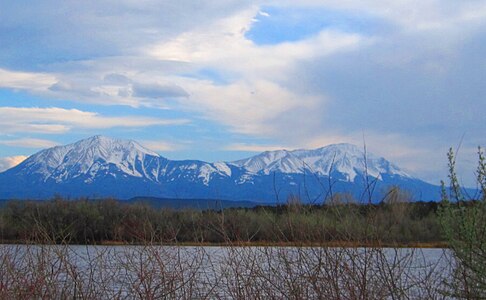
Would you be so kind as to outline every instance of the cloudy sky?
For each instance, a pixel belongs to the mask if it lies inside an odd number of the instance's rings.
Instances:
[[[348,142],[362,146],[365,141],[369,150],[393,161],[413,174],[434,183],[446,178],[446,153],[448,148],[460,146],[458,163],[465,183],[472,184],[476,147],[486,145],[486,0],[422,0],[368,1],[364,0],[296,1],[187,0],[171,1],[134,0],[100,1],[0,1],[0,171],[45,147],[68,143],[97,134],[133,139],[171,159],[231,160],[246,157],[264,150],[306,148],[317,148],[331,143]]]

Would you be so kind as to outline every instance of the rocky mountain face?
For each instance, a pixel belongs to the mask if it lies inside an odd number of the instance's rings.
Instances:
[[[368,201],[371,189],[373,201],[379,201],[388,188],[395,185],[409,191],[415,200],[437,200],[439,188],[411,176],[389,161],[369,153],[365,154],[360,148],[350,144],[336,144],[312,150],[288,150],[268,151],[252,157],[232,162],[219,162],[211,163],[195,160],[176,161],[167,159],[131,140],[123,140],[100,136],[96,136],[68,145],[55,147],[38,152],[17,166],[0,174],[0,198],[7,199],[44,199],[59,195],[72,198],[85,197],[95,198],[110,197],[125,199],[136,197],[159,197],[189,199],[207,199],[246,200],[266,202],[285,202],[290,195],[298,196],[305,202],[321,203],[330,193],[347,192],[362,201]]]

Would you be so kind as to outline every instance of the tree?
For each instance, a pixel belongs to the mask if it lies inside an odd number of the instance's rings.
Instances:
[[[486,161],[482,150],[479,146],[478,151],[478,165],[476,173],[477,192],[470,196],[459,182],[456,172],[455,161],[455,154],[451,148],[448,153],[449,173],[449,189],[446,188],[444,182],[442,182],[442,198],[439,211],[439,218],[446,238],[455,260],[455,267],[451,283],[451,290],[455,291],[452,296],[460,298],[471,299],[486,299]]]

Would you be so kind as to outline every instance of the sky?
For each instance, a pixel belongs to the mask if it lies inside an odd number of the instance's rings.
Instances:
[[[239,0],[163,1],[144,0],[90,1],[0,1],[0,171],[14,166],[30,155],[48,147],[69,143],[98,134],[134,140],[170,159],[198,159],[208,161],[229,161],[251,156],[266,150],[316,148],[339,142],[353,143],[392,161],[413,175],[433,183],[447,178],[447,152],[450,146],[458,150],[458,172],[464,185],[473,185],[478,146],[486,147],[486,0],[407,0],[385,1],[360,0],[244,1]]]

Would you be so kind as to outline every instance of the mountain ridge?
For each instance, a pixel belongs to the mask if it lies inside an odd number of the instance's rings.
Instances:
[[[413,177],[393,164],[381,157],[370,154],[365,155],[358,147],[354,145],[346,143],[332,144],[327,146],[309,150],[305,149],[267,151],[247,159],[240,160],[233,162],[237,165],[244,166],[248,169],[254,172],[262,171],[267,174],[276,169],[281,172],[286,173],[294,173],[303,172],[307,167],[312,172],[321,175],[329,176],[332,170],[338,170],[339,172],[349,174],[348,180],[353,181],[357,174],[354,168],[358,168],[359,173],[367,173],[376,178],[380,178],[380,173],[385,172],[393,174],[399,174],[404,177],[413,178]],[[275,154],[280,154],[279,159],[275,159],[269,164],[269,158],[264,156],[272,155],[275,158]],[[258,169],[258,165],[265,165],[270,165],[270,168],[262,168]],[[367,163],[365,164],[365,156]]]
[[[323,183],[333,180],[336,191],[359,195],[358,186],[368,182],[367,177],[373,178],[381,190],[394,184],[413,190],[413,194],[422,197],[425,189],[427,197],[432,197],[429,192],[437,188],[410,175],[388,160],[369,153],[365,154],[357,146],[350,144],[334,144],[311,150],[306,149],[266,151],[251,157],[231,162],[217,162],[211,163],[198,160],[170,160],[142,146],[137,141],[110,138],[98,135],[63,146],[58,146],[37,152],[15,167],[0,173],[0,198],[45,198],[56,194],[73,197],[111,196],[124,199],[136,197],[201,198],[219,198],[227,200],[276,201],[292,195],[307,195],[307,203],[330,192],[324,192]]]

